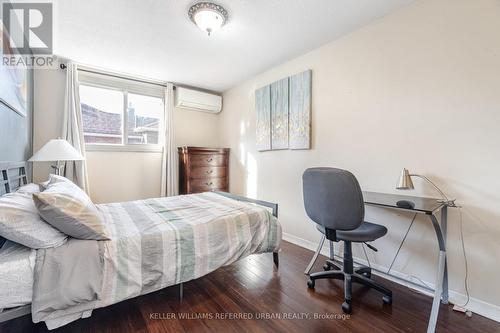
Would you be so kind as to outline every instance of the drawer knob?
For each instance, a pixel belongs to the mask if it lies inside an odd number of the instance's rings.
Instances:
[[[206,174],[212,174],[213,172],[213,170],[208,170],[207,169]]]
[[[207,162],[209,162],[213,161],[213,158],[211,157],[209,158],[207,158]]]

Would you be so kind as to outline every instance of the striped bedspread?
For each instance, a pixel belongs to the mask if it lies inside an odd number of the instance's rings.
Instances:
[[[111,235],[110,240],[102,242],[104,246],[104,265],[102,281],[103,286],[97,301],[92,304],[91,308],[103,307],[130,298],[200,277],[251,254],[278,251],[281,239],[281,228],[276,218],[266,209],[259,206],[230,199],[215,193],[204,193],[200,194],[142,200],[130,202],[98,205]],[[44,318],[50,329],[66,324],[75,314],[70,307]],[[85,315],[80,306],[78,318]]]

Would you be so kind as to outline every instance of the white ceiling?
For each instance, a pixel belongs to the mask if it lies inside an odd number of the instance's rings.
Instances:
[[[190,22],[187,16],[188,7],[197,1],[185,0],[55,0],[55,28],[54,53],[88,65],[151,78],[182,83],[216,91],[223,91],[265,70],[326,43],[407,3],[412,0],[218,0],[229,12],[229,23],[209,37]]]

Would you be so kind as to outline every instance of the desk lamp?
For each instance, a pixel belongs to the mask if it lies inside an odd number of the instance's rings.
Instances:
[[[407,168],[403,168],[397,185],[396,189],[402,190],[415,189],[412,181],[412,177],[416,177],[420,178],[424,180],[430,184],[438,191],[442,198],[442,199],[437,201],[447,206],[454,207],[456,199],[449,199],[439,187],[433,183],[430,179],[425,176],[417,174],[410,174]],[[404,206],[409,204],[415,206],[411,201],[406,203],[406,199],[398,202],[398,206]]]

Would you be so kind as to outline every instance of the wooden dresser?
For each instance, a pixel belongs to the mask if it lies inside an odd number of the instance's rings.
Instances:
[[[178,147],[179,161],[179,194],[187,194],[218,190],[219,191],[229,191],[229,148],[213,148],[191,147]]]

